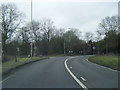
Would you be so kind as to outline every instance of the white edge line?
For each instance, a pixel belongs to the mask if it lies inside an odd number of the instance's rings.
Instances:
[[[67,70],[76,82],[83,88],[85,89],[83,90],[89,90],[77,77],[71,72],[67,65],[67,63],[66,63],[69,58],[67,59],[66,59],[64,63]]]
[[[87,59],[86,60],[91,63],[100,67],[105,68],[112,71],[119,72],[120,72],[120,71],[109,68],[98,64],[91,62]]]

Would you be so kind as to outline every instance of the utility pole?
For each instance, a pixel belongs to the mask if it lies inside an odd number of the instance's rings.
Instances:
[[[32,21],[32,0],[31,1],[31,23]]]
[[[32,46],[33,48],[33,41],[31,41],[31,58],[32,56],[33,50]],[[31,26],[32,24],[32,0],[31,1]]]
[[[36,49],[37,49],[34,43],[34,56],[36,56]]]
[[[33,49],[32,46],[33,48],[33,43],[31,41],[31,58],[32,56]]]
[[[36,43],[34,40],[34,56],[38,55],[37,54],[37,50]]]
[[[0,31],[0,64],[2,64],[2,33]],[[0,69],[1,71],[3,70],[1,69]]]
[[[64,55],[65,53],[65,39],[64,41]]]

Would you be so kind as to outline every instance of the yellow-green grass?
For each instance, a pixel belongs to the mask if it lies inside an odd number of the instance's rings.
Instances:
[[[89,62],[90,61],[94,63],[102,65],[110,68],[119,70],[120,66],[119,68],[118,61],[118,56],[93,56],[89,58]]]
[[[17,67],[26,63],[29,63],[30,62],[39,60],[47,58],[48,57],[32,57],[30,58],[17,58],[17,62],[14,61],[16,60],[11,60],[6,62],[2,64],[2,71],[3,73],[8,71],[13,68]]]

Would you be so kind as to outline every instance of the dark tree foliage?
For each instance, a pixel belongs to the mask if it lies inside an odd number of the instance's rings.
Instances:
[[[104,19],[103,19],[99,25],[100,28],[99,33],[99,34],[104,35],[105,35],[105,37],[97,42],[96,43],[97,48],[95,49],[97,49],[97,53],[102,54],[106,54],[110,53],[117,54],[118,52],[118,40],[120,31],[119,33],[118,28],[118,23],[117,25],[118,21],[118,17],[116,16],[108,17],[108,16]]]

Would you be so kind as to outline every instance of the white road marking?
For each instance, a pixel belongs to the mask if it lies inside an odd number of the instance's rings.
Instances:
[[[69,68],[72,69],[72,67]]]
[[[84,81],[86,81],[86,79],[82,77],[80,78]]]
[[[89,90],[77,77],[72,73],[68,67],[66,62],[70,59],[69,58],[67,59],[66,59],[64,63],[67,70],[76,82],[83,88],[85,89],[83,90]]]
[[[0,81],[0,84],[12,77],[12,76],[15,74],[11,75],[5,78],[4,80]]]
[[[112,71],[119,72],[120,72],[120,71],[109,68],[98,64],[90,62],[87,58],[86,60],[91,63],[100,67],[105,68]]]
[[[11,77],[8,77],[4,79],[5,80],[0,81],[0,84],[5,81],[9,79]]]

